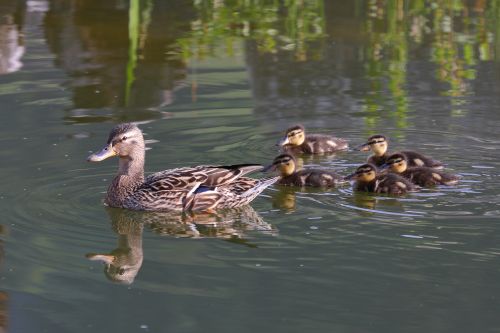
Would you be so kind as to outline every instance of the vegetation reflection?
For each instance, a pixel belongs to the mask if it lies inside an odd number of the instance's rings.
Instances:
[[[363,96],[367,124],[370,129],[376,127],[382,111],[399,128],[407,128],[413,93],[408,90],[418,82],[430,86],[427,90],[449,96],[453,110],[451,116],[461,116],[464,98],[474,93],[472,84],[477,78],[479,64],[495,60],[500,46],[500,0],[484,1],[448,0],[374,0],[353,2],[312,0],[303,1],[239,0],[195,0],[174,5],[158,0],[132,0],[124,7],[123,2],[90,0],[70,2],[51,0],[45,20],[46,38],[51,50],[56,54],[56,63],[69,74],[74,106],[68,118],[77,121],[99,121],[113,117],[122,120],[137,120],[163,117],[150,111],[171,105],[175,100],[175,91],[185,86],[189,70],[195,71],[196,61],[223,53],[230,57],[243,50],[252,81],[255,99],[263,99],[277,96],[301,101],[305,104],[302,108],[314,108],[314,100],[332,93],[332,86],[339,85],[342,77],[353,75],[335,72],[322,78],[323,72],[333,66],[348,68],[347,62],[352,61],[369,83]],[[423,73],[415,73],[412,66],[422,60],[430,64]],[[278,85],[269,85],[271,80],[276,80]],[[2,48],[10,47],[3,41]]]

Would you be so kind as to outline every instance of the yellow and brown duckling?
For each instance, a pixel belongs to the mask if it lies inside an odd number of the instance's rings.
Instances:
[[[459,177],[455,175],[443,172],[443,171],[428,167],[423,166],[419,167],[412,167],[408,166],[407,156],[401,153],[396,153],[389,156],[385,165],[388,167],[391,172],[398,174],[409,180],[415,184],[424,187],[431,187],[437,185],[454,185],[458,183]]]
[[[416,191],[417,187],[412,183],[406,179],[394,173],[379,173],[375,165],[368,163],[358,167],[354,173],[346,177],[347,180],[354,180],[355,182],[353,186],[354,191],[359,191],[383,194],[402,195],[411,192]]]
[[[242,176],[251,172],[261,170],[263,166],[256,164],[244,164],[224,166],[203,166],[185,167],[162,171],[144,177],[145,144],[142,132],[137,126],[131,123],[116,125],[110,133],[105,147],[100,151],[89,156],[87,161],[98,162],[113,156],[119,156],[119,166],[118,173],[108,188],[105,201],[108,206],[136,210],[159,211],[209,211],[221,208],[235,208],[248,204],[267,187],[277,181],[279,177],[260,179],[254,179]]]
[[[371,163],[378,167],[382,166],[387,162],[387,158],[392,154],[388,152],[388,142],[387,138],[383,135],[378,134],[372,136],[368,138],[367,142],[360,146],[358,150],[365,151],[372,151],[374,154],[367,159],[367,163]],[[413,151],[402,151],[402,153],[406,155],[409,166],[424,166],[432,168],[439,169],[443,168],[442,162],[434,160],[417,152]]]
[[[315,134],[306,134],[304,127],[301,125],[297,125],[287,129],[284,139],[280,140],[279,144],[284,152],[295,154],[314,154],[333,153],[348,150],[348,143],[345,139],[334,137],[329,135]]]
[[[297,165],[295,158],[289,154],[281,154],[274,159],[272,164],[266,167],[263,171],[277,170],[281,177],[277,184],[290,186],[323,187],[335,187],[341,184],[346,184],[345,178],[331,171],[318,169],[311,169],[309,168],[296,171]]]

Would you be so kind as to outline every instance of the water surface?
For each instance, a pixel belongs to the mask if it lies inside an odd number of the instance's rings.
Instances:
[[[498,285],[500,274],[499,128],[500,1],[306,1],[302,2],[246,1],[32,1],[0,0],[0,145],[1,174],[0,201],[0,326],[10,332],[251,332],[402,332],[500,332]],[[211,215],[182,216],[162,213],[141,213],[105,208],[100,201],[116,170],[116,160],[88,165],[86,155],[102,146],[112,125],[126,121],[137,121],[148,139],[147,172],[195,164],[269,163],[277,153],[274,145],[290,124],[301,123],[311,132],[332,133],[346,138],[355,146],[377,132],[389,136],[392,148],[416,149],[446,162],[447,170],[463,177],[458,186],[429,189],[400,198],[355,194],[349,186],[325,191],[270,187],[248,207]],[[305,158],[300,163],[348,174],[367,158],[365,153],[353,151],[332,156]],[[114,263],[103,264],[111,254],[117,258]]]

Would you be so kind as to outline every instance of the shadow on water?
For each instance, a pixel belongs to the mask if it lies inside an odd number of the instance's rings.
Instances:
[[[275,236],[278,232],[276,228],[265,222],[259,214],[250,206],[244,206],[239,208],[216,211],[218,213],[199,213],[191,215],[169,212],[141,212],[112,208],[105,208],[111,221],[112,230],[117,234],[117,247],[109,253],[89,253],[85,256],[90,260],[104,262],[104,274],[110,281],[126,284],[132,284],[142,265],[144,256],[142,242],[144,226],[159,235],[168,236],[179,238],[192,238],[196,239],[207,238],[219,238],[235,244],[244,245],[251,248],[258,247],[247,240],[246,234],[250,232],[257,232]]]

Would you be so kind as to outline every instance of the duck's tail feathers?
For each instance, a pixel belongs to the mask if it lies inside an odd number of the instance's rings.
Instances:
[[[241,172],[238,176],[243,176],[249,173],[250,173],[261,170],[264,167],[260,164],[235,164],[237,165],[219,166],[217,167],[229,170],[238,170]]]
[[[266,178],[263,178],[258,180],[256,184],[251,188],[240,194],[239,197],[238,201],[240,205],[248,204],[249,203],[253,200],[268,187],[277,182],[280,178],[281,177],[270,177]]]

